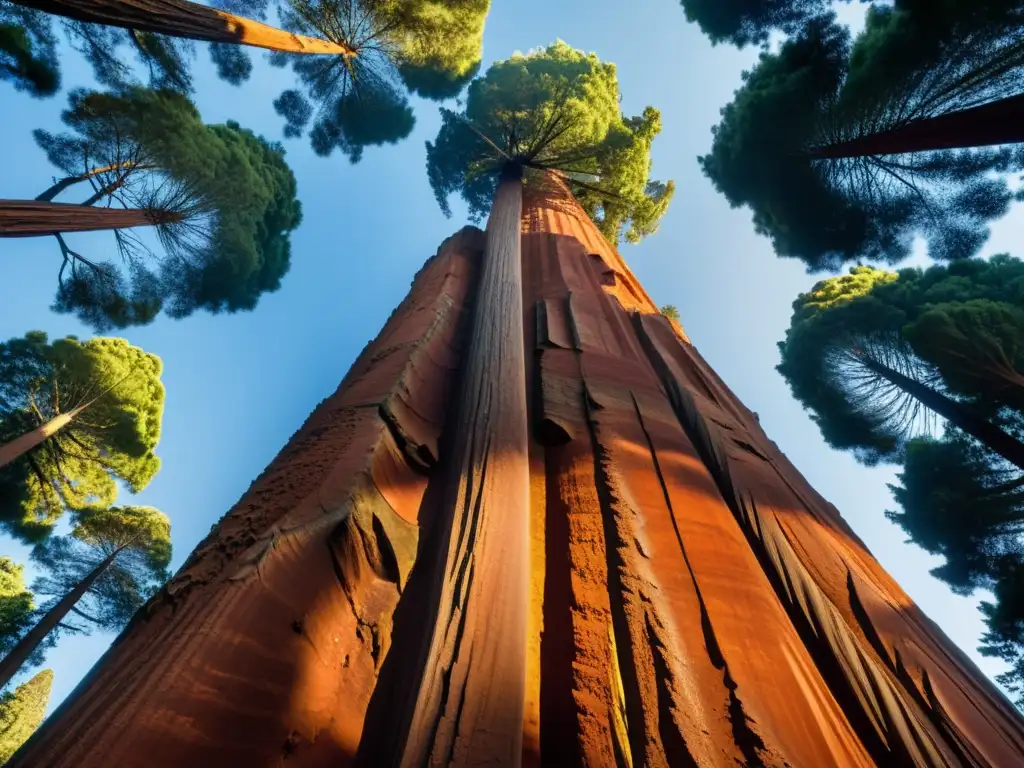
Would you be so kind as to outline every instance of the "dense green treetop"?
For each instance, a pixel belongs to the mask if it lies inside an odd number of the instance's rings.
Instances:
[[[53,679],[53,670],[46,669],[41,671],[24,684],[18,686],[14,692],[6,692],[0,695],[0,764],[6,763],[10,758],[32,734],[43,721],[49,701]]]
[[[814,159],[817,149],[990,99],[1014,87],[1022,70],[1014,65],[1003,72],[998,64],[1009,56],[1010,39],[987,28],[960,39],[936,38],[905,12],[875,6],[868,12],[867,27],[851,47],[848,31],[829,16],[816,17],[775,53],[764,53],[722,114],[710,153],[700,160],[704,171],[733,206],[750,206],[757,231],[770,237],[779,256],[799,258],[812,270],[835,269],[843,263],[865,259],[895,264],[908,256],[916,236],[926,237],[932,258],[953,259],[974,255],[988,236],[987,224],[1007,211],[1012,196],[1001,174],[1021,166],[1021,153],[1005,147],[838,159]]]
[[[448,197],[460,192],[475,219],[487,215],[501,169],[512,163],[529,171],[563,171],[583,207],[613,244],[623,235],[632,243],[655,231],[674,191],[674,184],[649,181],[651,141],[661,128],[660,114],[650,106],[641,117],[626,119],[621,113],[616,67],[559,41],[547,47],[497,62],[470,84],[463,113],[442,109],[442,126],[435,141],[427,144],[428,175],[442,210],[449,214]]]
[[[291,66],[303,88],[286,90],[273,104],[286,121],[285,136],[301,136],[312,119],[310,139],[313,150],[324,156],[339,148],[353,163],[358,161],[367,146],[395,143],[411,134],[415,120],[405,92],[408,87],[426,97],[442,99],[457,95],[476,72],[481,58],[484,23],[491,0],[284,0],[278,4],[283,27],[297,33],[315,35],[353,48],[355,56],[272,56],[271,61],[280,66]]]
[[[166,515],[152,507],[127,506],[123,507],[89,507],[73,513],[74,524],[70,536],[53,536],[35,548],[31,557],[44,574],[33,583],[33,590],[45,601],[41,607],[44,611],[69,593],[90,573],[109,558],[108,566],[72,610],[68,618],[59,629],[86,632],[95,628],[110,631],[119,631],[143,604],[168,578],[167,569],[172,555],[170,522]]]
[[[908,444],[899,485],[889,485],[902,512],[886,512],[887,517],[901,527],[914,542],[932,554],[944,556],[946,562],[931,572],[962,594],[969,594],[976,588],[992,588],[1004,563],[1024,559],[1024,478],[1016,467],[1010,467],[955,430],[950,430],[944,440],[918,439]]]
[[[17,90],[26,91],[34,96],[51,96],[59,90],[61,81],[59,61],[56,50],[56,40],[53,34],[51,18],[44,13],[0,0],[0,80],[9,80]]]
[[[1024,477],[1018,469],[1010,466],[956,430],[948,430],[943,441],[925,439],[912,441],[907,448],[903,472],[898,475],[900,483],[889,487],[903,511],[885,513],[910,536],[910,540],[946,561],[931,572],[961,594],[971,594],[978,588],[991,591],[994,601],[980,604],[988,630],[982,640],[981,654],[1002,659],[1011,667],[995,679],[1015,696],[1018,707],[1024,708],[1024,530]]]
[[[131,207],[162,207],[183,213],[184,221],[158,227],[159,244],[156,249],[131,232],[119,232],[115,238],[120,261],[98,262],[74,252],[60,239],[64,261],[55,309],[74,313],[98,330],[150,322],[162,307],[177,318],[199,309],[235,311],[253,309],[262,293],[275,290],[290,266],[289,236],[302,220],[296,183],[280,145],[269,143],[233,122],[205,126],[193,104],[176,92],[134,88],[116,93],[74,91],[62,119],[72,132],[55,135],[38,129],[34,136],[53,164],[71,179],[87,180],[95,191],[86,202]]]
[[[1006,407],[1020,411],[1024,405],[1021,370],[1024,341],[1024,262],[1001,254],[988,260],[970,259],[922,269],[905,269],[896,273],[864,266],[851,269],[850,274],[822,281],[794,302],[793,317],[785,341],[779,344],[783,359],[778,368],[791,385],[795,397],[810,410],[830,445],[864,451],[860,458],[869,461],[894,457],[906,438],[929,427],[922,411],[882,385],[872,372],[864,370],[865,361],[876,355],[890,365],[964,403],[992,420]]]
[[[801,26],[813,17],[826,11],[829,5],[828,0],[681,0],[687,19],[698,24],[713,43],[728,42],[741,47],[750,44],[766,45],[770,33],[776,30],[789,34],[797,33]]]
[[[665,305],[660,308],[660,313],[667,318],[676,322],[680,322],[680,315],[678,310],[674,305],[668,304],[670,305]]]
[[[80,406],[87,405],[71,422],[36,448],[0,470],[0,522],[11,535],[33,542],[47,536],[66,508],[76,509],[113,503],[117,493],[117,480],[126,483],[135,493],[145,487],[159,469],[159,461],[154,452],[160,437],[164,398],[161,360],[121,339],[98,337],[83,343],[71,337],[49,343],[44,333],[33,332],[0,345],[0,438],[4,443]]]
[[[24,632],[31,624],[35,608],[33,594],[25,586],[23,573],[24,567],[15,563],[9,557],[0,557],[0,655],[6,655]]]

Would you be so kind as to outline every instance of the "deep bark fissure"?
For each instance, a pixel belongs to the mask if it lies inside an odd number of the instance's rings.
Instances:
[[[389,719],[397,732],[360,752],[369,763],[418,766],[435,759],[457,767],[484,763],[519,764],[522,748],[527,614],[529,609],[529,472],[520,243],[522,168],[510,162],[501,176],[487,227],[487,240],[459,393],[453,403],[453,435],[440,470],[444,494],[436,511],[439,527],[432,535],[437,553],[417,565],[428,584],[427,610],[434,613],[434,627],[424,636],[423,655],[413,676],[399,683],[409,695],[407,714],[392,713]]]
[[[85,595],[92,586],[113,563],[120,552],[120,547],[105,558],[66,595],[50,609],[0,662],[0,688],[6,686],[22,666],[45,639],[47,635],[57,627],[80,599]]]

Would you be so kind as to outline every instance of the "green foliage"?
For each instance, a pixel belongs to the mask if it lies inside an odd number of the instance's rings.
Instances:
[[[49,701],[53,679],[53,671],[48,669],[39,672],[27,682],[17,687],[13,693],[7,691],[0,696],[0,764],[6,763],[43,721]]]
[[[61,77],[54,36],[50,17],[38,11],[0,0],[0,80],[10,80],[16,89],[38,97],[51,96],[59,90]]]
[[[4,443],[82,405],[88,406],[60,431],[12,463],[0,469],[0,524],[11,534],[28,542],[45,539],[66,508],[76,509],[111,504],[116,497],[118,479],[137,492],[146,486],[160,467],[154,452],[160,437],[164,398],[160,359],[118,338],[95,338],[83,343],[71,337],[48,343],[45,333],[33,332],[0,345],[0,438]]]
[[[114,90],[142,86],[134,65],[139,65],[146,74],[148,87],[155,89],[170,89],[188,95],[193,89],[190,67],[195,55],[195,41],[183,38],[61,18],[59,21],[72,47],[84,56],[91,66],[97,82]]]
[[[902,484],[889,486],[903,511],[885,513],[927,552],[944,557],[945,562],[931,572],[961,594],[971,594],[977,589],[990,590],[996,599],[980,606],[988,629],[980,650],[984,655],[1002,658],[1011,668],[996,679],[1017,698],[1017,705],[1024,708],[1024,523],[1024,475],[961,434],[950,430],[942,441],[920,440],[909,443],[903,472],[898,475]]]
[[[802,259],[811,270],[837,269],[842,263],[867,259],[894,264],[908,257],[915,237],[926,238],[932,258],[948,260],[974,255],[988,236],[987,223],[1006,212],[1012,197],[1002,175],[1021,166],[1022,153],[1005,147],[835,159],[819,158],[820,153],[841,143],[1015,92],[1022,70],[1012,49],[1017,40],[1004,27],[965,22],[938,32],[929,14],[878,6],[869,10],[866,29],[851,47],[848,31],[828,15],[808,21],[799,36],[784,43],[777,53],[764,53],[722,114],[710,153],[700,160],[704,171],[734,207],[750,206],[757,231],[771,238],[778,255]]]
[[[673,193],[675,185],[649,181],[651,141],[661,128],[659,112],[649,107],[640,118],[624,119],[620,111],[616,67],[558,41],[548,47],[494,63],[483,76],[471,82],[463,113],[442,109],[442,126],[434,143],[428,143],[428,175],[442,210],[449,214],[448,197],[458,191],[469,206],[471,216],[478,219],[487,214],[500,171],[511,164],[532,171],[563,171],[583,207],[613,243],[624,233],[632,243],[655,231]]]
[[[881,360],[950,398],[967,405],[978,415],[998,422],[1005,408],[1024,413],[1021,367],[1024,344],[1024,262],[1002,254],[989,260],[971,259],[921,269],[907,269],[895,273],[863,266],[851,269],[850,274],[822,281],[797,299],[785,341],[779,344],[783,359],[778,368],[790,385],[796,398],[810,410],[828,442],[836,448],[853,449],[866,463],[896,459],[910,437],[931,432],[936,423],[917,403],[886,384],[866,366],[865,360]]]
[[[35,609],[33,594],[25,586],[23,574],[24,567],[16,564],[9,557],[0,557],[0,654],[6,655],[25,631],[31,626],[33,614]]]
[[[410,24],[401,43],[397,64],[402,80],[410,90],[425,98],[443,100],[456,97],[478,72],[481,64],[484,26],[490,7],[491,0],[427,0],[418,7],[415,23]]]
[[[296,183],[279,144],[271,144],[233,122],[222,125],[204,125],[192,103],[178,93],[135,88],[116,93],[74,91],[62,119],[72,132],[56,135],[38,129],[34,136],[53,164],[78,183],[89,182],[96,191],[86,202],[131,207],[159,207],[182,213],[184,221],[158,227],[158,249],[130,231],[115,233],[120,262],[97,262],[74,251],[60,238],[59,243],[64,259],[55,310],[74,313],[97,331],[150,322],[164,307],[173,317],[183,317],[198,309],[235,311],[253,309],[262,293],[275,290],[290,266],[289,234],[302,221]]]
[[[112,632],[119,631],[168,578],[167,568],[171,558],[170,522],[166,515],[152,507],[127,506],[123,507],[90,507],[74,512],[74,525],[70,536],[53,536],[34,548],[32,559],[45,574],[33,583],[33,589],[44,601],[42,611],[51,607],[76,587],[107,558],[111,558],[110,564],[71,610],[72,615],[61,621],[58,631],[87,632],[96,629]]]
[[[286,119],[285,137],[302,136],[312,118],[310,141],[315,152],[325,157],[337,148],[353,162],[359,162],[366,147],[395,143],[411,134],[415,120],[404,89],[409,88],[428,98],[446,98],[456,95],[480,65],[484,22],[491,0],[288,0],[280,4],[281,24],[289,31],[324,38],[355,50],[354,57],[272,55],[271,63],[292,68],[303,88],[286,90],[274,103],[276,111]]]
[[[678,309],[673,305],[669,304],[661,307],[660,311],[662,315],[671,320],[676,322],[680,322],[680,315]]]
[[[797,33],[803,24],[828,9],[829,3],[825,0],[681,0],[687,19],[698,24],[713,43],[728,42],[741,47],[750,44],[767,45],[769,33],[776,30],[789,34]]]
[[[902,485],[890,485],[893,495],[902,508],[901,512],[887,511],[886,516],[904,530],[912,541],[931,553],[945,557],[945,563],[931,572],[961,594],[970,594],[977,588],[991,589],[1008,563],[1022,561],[1024,550],[1024,479],[1016,468],[1010,467],[961,434],[951,431],[944,440],[922,439],[913,441],[907,446],[903,471],[898,476]]]

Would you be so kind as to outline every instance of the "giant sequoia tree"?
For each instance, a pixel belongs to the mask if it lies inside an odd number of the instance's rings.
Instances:
[[[56,196],[85,186],[81,205],[122,209],[117,216],[160,214],[155,241],[122,229],[114,234],[117,260],[101,261],[73,249],[61,234],[61,212],[46,221],[50,230],[56,230],[61,259],[56,310],[74,313],[98,330],[149,322],[163,308],[176,318],[202,308],[213,312],[253,309],[262,293],[276,290],[290,265],[289,234],[302,221],[295,180],[279,145],[269,143],[235,123],[204,125],[192,103],[178,93],[134,88],[118,93],[74,91],[62,119],[72,131],[60,134],[37,130],[36,140],[64,175],[38,196],[40,202],[52,201]]]
[[[138,491],[147,485],[160,466],[154,451],[160,436],[164,396],[159,358],[116,338],[95,338],[83,343],[69,337],[49,344],[44,333],[33,332],[0,345],[0,522],[9,533],[32,542],[46,537],[66,508],[78,509],[97,504],[111,504],[117,496],[117,480]]]
[[[50,598],[42,607],[39,619],[0,662],[0,687],[5,686],[50,635],[58,631],[87,632],[94,628],[115,632],[125,625],[139,608],[165,581],[171,556],[170,523],[165,515],[153,507],[89,507],[74,513],[74,525],[69,536],[52,537],[35,548],[32,557],[45,574],[32,585],[38,595]]]
[[[812,270],[836,268],[842,262],[867,259],[896,263],[908,256],[915,236],[925,237],[933,258],[952,259],[973,255],[988,237],[987,223],[1006,212],[1013,196],[1000,175],[1021,165],[1021,152],[1010,148],[976,148],[993,143],[992,139],[965,131],[963,111],[1021,92],[1024,55],[1013,26],[969,15],[943,27],[926,13],[874,6],[868,13],[867,28],[851,47],[848,32],[827,15],[813,19],[776,53],[764,53],[722,114],[710,154],[700,159],[704,172],[734,206],[748,205],[753,211],[756,229],[771,238],[778,255],[802,259]],[[957,141],[939,141],[932,135],[941,129],[927,119],[955,119]],[[919,135],[916,140],[897,142],[891,135],[901,132]],[[940,147],[971,147],[975,149],[924,151]]]
[[[1014,355],[1018,341],[1004,323],[997,324],[986,311],[979,314],[977,293],[995,295],[985,284],[995,276],[974,260],[928,271],[906,270],[898,274],[865,267],[854,268],[849,275],[823,281],[795,301],[793,318],[785,340],[779,344],[783,359],[778,368],[790,384],[795,397],[810,411],[827,441],[836,448],[851,449],[864,463],[899,459],[909,439],[934,432],[939,417],[965,432],[1013,464],[1024,469],[1024,442],[1000,425],[999,411],[1019,400],[1012,382],[991,382],[980,363],[1004,365],[1005,377],[1013,375],[1014,367],[1003,360]],[[1020,268],[1020,262],[1003,257],[990,268],[1006,277]],[[1007,296],[1020,288],[1020,281],[1002,286]]]
[[[311,121],[310,138],[313,149],[322,156],[338,149],[356,163],[367,146],[394,143],[410,135],[415,121],[405,93],[407,87],[431,98],[446,98],[457,94],[476,71],[480,61],[484,21],[490,6],[489,0],[283,0],[278,5],[284,27],[295,32],[321,35],[353,50],[351,57],[273,58],[274,64],[291,65],[302,87],[285,91],[273,104],[286,121],[285,136],[301,136]]]

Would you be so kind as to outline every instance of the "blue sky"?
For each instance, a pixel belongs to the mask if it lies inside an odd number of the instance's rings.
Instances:
[[[835,504],[879,560],[919,604],[990,676],[1001,666],[974,651],[983,628],[974,600],[956,596],[927,573],[940,561],[909,545],[882,513],[895,505],[885,484],[894,480],[890,468],[867,469],[827,447],[774,368],[794,297],[816,282],[798,263],[776,259],[767,240],[755,235],[748,210],[732,210],[701,174],[695,158],[709,150],[712,126],[757,52],[710,45],[673,0],[495,0],[485,36],[484,64],[560,39],[617,63],[625,113],[638,115],[648,103],[661,109],[665,129],[654,145],[654,176],[677,181],[677,195],[658,233],[639,246],[624,246],[623,255],[656,302],[676,304],[693,343],[759,418],[767,432],[824,496]],[[425,175],[424,141],[434,138],[439,123],[436,105],[417,101],[415,133],[399,146],[370,149],[355,167],[342,157],[317,158],[302,139],[285,143],[304,209],[304,223],[292,236],[292,268],[279,291],[263,298],[254,312],[236,315],[197,315],[179,322],[161,316],[152,325],[120,334],[163,359],[167,397],[161,446],[162,471],[135,501],[159,507],[172,517],[175,568],[245,490],[317,404],[335,389],[350,365],[404,295],[416,270],[446,236],[463,224],[463,211],[456,204],[452,221],[440,214]],[[60,259],[53,239],[0,240],[0,340],[40,328],[52,336],[91,334],[72,318],[49,312]],[[66,94],[39,102],[0,82],[0,139],[6,148],[0,198],[32,198],[47,187],[56,173],[31,138],[32,128],[57,129]],[[217,80],[203,49],[196,61],[196,103],[208,124],[232,119],[272,140],[282,138],[282,123],[270,103],[289,84],[289,73],[258,62],[252,80],[239,90]],[[52,707],[72,689],[113,638],[108,635],[65,638],[46,663],[55,671]],[[1020,208],[996,224],[986,254],[1010,251],[1024,229]],[[64,88],[93,85],[86,64],[70,51],[64,59]],[[74,242],[96,254],[112,246],[108,235],[77,236]],[[28,548],[0,537],[0,553],[27,562]],[[859,28],[864,5],[840,5],[842,17]]]

